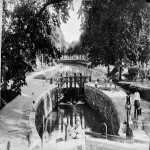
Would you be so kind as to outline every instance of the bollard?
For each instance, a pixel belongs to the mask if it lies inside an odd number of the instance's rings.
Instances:
[[[52,78],[50,78],[50,84],[52,84]]]
[[[67,126],[68,126],[67,122],[67,118],[64,118],[63,122],[65,126],[65,141],[67,141]]]
[[[10,150],[10,141],[8,141],[7,146],[7,150]]]
[[[142,130],[145,130],[145,122],[142,122]]]
[[[129,110],[127,110],[127,123],[129,126]]]
[[[128,122],[127,124],[126,135],[126,139],[132,140],[133,138],[133,131],[131,127],[130,128]]]
[[[104,134],[107,139],[107,126],[105,122],[102,124],[102,134],[103,136]]]
[[[67,141],[67,123],[65,126],[65,141]]]
[[[91,82],[91,76],[89,76],[89,82]]]

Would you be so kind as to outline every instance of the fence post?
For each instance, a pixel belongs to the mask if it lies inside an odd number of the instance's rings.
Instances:
[[[82,73],[80,73],[80,88],[82,88]]]
[[[107,139],[107,126],[105,122],[102,124],[102,134],[103,136],[104,134]]]
[[[66,88],[68,88],[68,82],[69,78],[68,77],[68,73],[66,73]]]
[[[52,78],[50,78],[50,84],[52,84]]]
[[[89,82],[91,82],[91,76],[89,76]]]
[[[127,110],[127,123],[129,126],[129,110]]]
[[[72,88],[72,85],[73,79],[74,78],[70,77],[70,88]]]
[[[76,73],[74,73],[74,88],[76,88]]]

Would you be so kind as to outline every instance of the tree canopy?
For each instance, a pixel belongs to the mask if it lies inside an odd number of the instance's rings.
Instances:
[[[41,54],[46,54],[54,58],[59,58],[61,55],[60,50],[57,46],[58,42],[58,37],[60,37],[60,41],[64,43],[62,33],[59,28],[61,23],[61,21],[66,22],[69,16],[68,10],[71,8],[72,0],[67,1],[63,0],[50,0],[46,1],[42,0],[38,1],[32,0],[23,0],[25,1],[19,0],[15,1],[7,0],[3,0],[3,16],[2,39],[2,48],[1,52],[2,60],[2,77],[1,81],[5,83],[2,88],[7,89],[10,78],[12,82],[10,89],[15,91],[20,92],[20,87],[27,84],[25,79],[27,72],[31,72],[33,70],[32,66],[36,64],[36,55],[40,53]]]
[[[150,50],[150,29],[150,8],[149,4],[142,0],[116,0],[112,1],[108,0],[108,1],[103,0],[99,1],[99,0],[93,1],[83,1],[81,9],[80,7],[79,13],[82,18],[82,31],[81,40],[82,48],[88,52],[91,61],[93,66],[98,66],[96,65],[102,64],[107,66],[111,64],[112,65],[117,65],[122,63],[122,61],[127,62],[134,62],[139,61],[146,62],[149,60]]]

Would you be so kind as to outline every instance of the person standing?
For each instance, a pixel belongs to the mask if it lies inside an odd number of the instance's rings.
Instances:
[[[104,80],[105,88],[106,90],[107,87],[107,78],[106,76]]]
[[[138,91],[138,88],[135,89],[134,98],[134,108],[135,106],[134,113],[134,117],[135,119],[138,118],[138,112],[137,114],[138,110],[138,109],[140,106],[140,95]]]
[[[32,106],[32,110],[34,113],[35,109],[35,101],[33,101]]]
[[[130,96],[130,92],[128,91],[126,92],[127,95],[125,100],[125,108],[126,108],[126,112],[127,112],[127,123],[129,123],[129,121],[131,117],[130,117],[131,116],[131,105],[132,105],[131,96]],[[130,117],[130,118],[129,118]]]
[[[110,76],[109,81],[109,87],[110,87],[109,89],[111,92],[112,82],[113,84],[112,79]]]
[[[97,79],[95,83],[95,86],[97,89],[98,85],[99,80]]]
[[[128,90],[126,93],[127,95],[125,101],[125,106],[128,111],[129,109],[129,116],[131,113],[131,107],[132,103],[130,93]]]

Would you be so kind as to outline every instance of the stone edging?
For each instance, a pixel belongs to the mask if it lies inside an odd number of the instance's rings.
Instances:
[[[120,118],[116,109],[114,105],[114,104],[109,96],[99,89],[98,89],[93,86],[89,84],[86,84],[85,87],[86,90],[89,86],[89,90],[90,88],[94,93],[95,95],[92,103],[92,99],[91,98],[89,102],[89,100],[86,100],[93,109],[95,108],[95,105],[97,105],[98,109],[98,111],[103,112],[106,116],[107,117],[109,118],[111,115],[111,118],[110,119],[114,122],[112,123],[118,124],[119,128],[118,127],[118,132],[119,134],[120,126]],[[116,130],[117,128],[115,127],[114,129]],[[88,96],[86,95],[86,97],[90,97]],[[113,124],[112,127],[114,126]],[[96,95],[97,94],[99,95]]]
[[[45,97],[49,92],[57,87],[56,85],[54,86],[53,84],[53,87],[52,87],[45,92],[40,95],[35,101],[35,108],[36,108],[35,112],[30,112],[29,117],[29,125],[31,129],[30,140],[31,144],[31,148],[36,148],[34,147],[38,148],[41,148],[42,145],[40,136],[39,135],[36,128],[35,121],[36,112],[38,107],[40,103],[43,99],[43,97]]]

